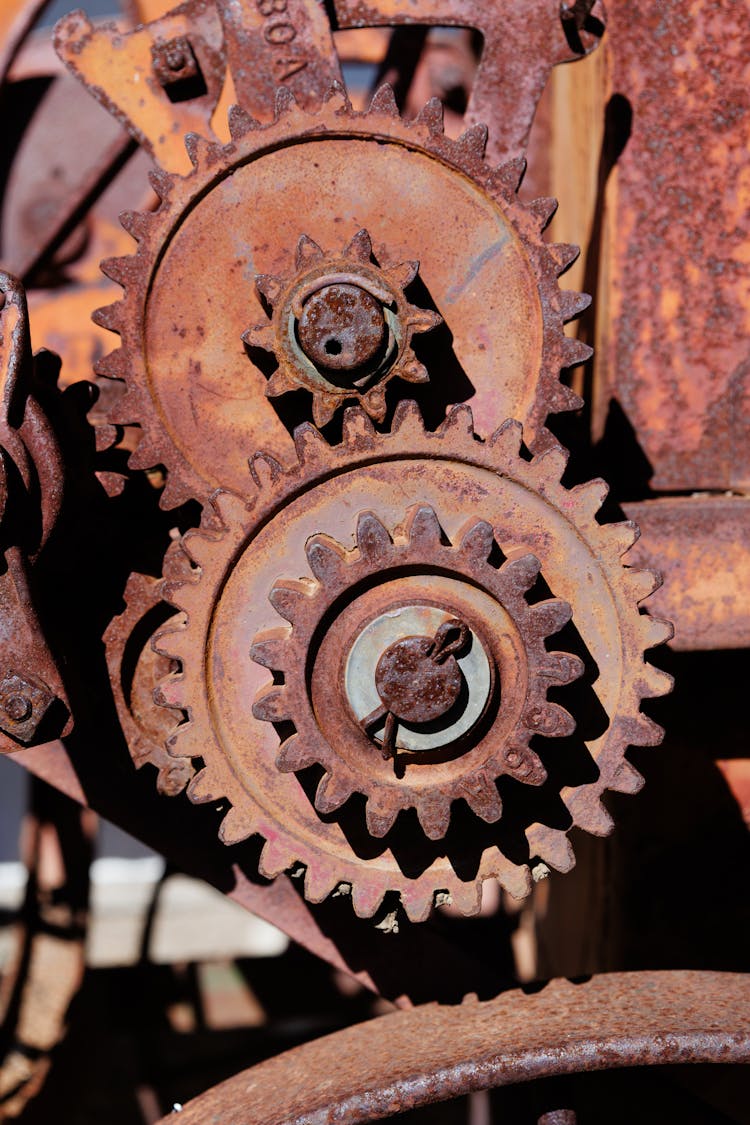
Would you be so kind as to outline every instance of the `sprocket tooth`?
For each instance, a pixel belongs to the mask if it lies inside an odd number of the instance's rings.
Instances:
[[[383,83],[376,91],[372,98],[367,111],[367,115],[386,115],[397,119],[400,115],[392,86],[387,83]]]
[[[576,244],[558,243],[554,243],[547,246],[548,251],[554,262],[557,276],[560,276],[566,272],[580,256],[580,249]]]
[[[425,366],[415,357],[405,363],[394,370],[394,374],[397,374],[403,381],[415,384],[421,384],[429,382],[429,374]]]
[[[635,603],[639,604],[650,596],[663,585],[663,578],[660,572],[648,569],[644,570],[629,568],[624,571],[624,579],[630,595]]]
[[[135,449],[130,454],[128,458],[128,465],[129,469],[138,471],[151,468],[157,464],[159,459],[159,455],[151,440],[144,434],[142,434],[139,442]]]
[[[594,350],[590,345],[574,337],[564,336],[562,342],[561,367],[565,369],[571,368],[587,361],[593,356]]]
[[[276,766],[282,773],[294,773],[308,768],[317,763],[317,759],[305,746],[299,734],[295,733],[285,740],[280,746],[276,759]]]
[[[124,230],[137,242],[143,241],[149,231],[150,214],[129,210],[125,210],[119,213],[119,221]]]
[[[303,603],[309,598],[308,588],[301,582],[291,581],[274,584],[268,596],[271,604],[281,617],[293,624],[299,617]]]
[[[519,456],[523,433],[521,423],[509,418],[489,437],[488,445],[492,452],[497,468],[504,468],[509,463],[515,462]]]
[[[517,900],[524,900],[531,892],[533,883],[529,867],[513,864],[500,853],[493,863],[493,874],[504,891]]]
[[[298,240],[295,252],[295,268],[299,271],[305,268],[323,260],[325,256],[323,251],[319,244],[307,235],[303,233]]]
[[[629,743],[634,746],[647,747],[654,747],[660,745],[664,738],[664,729],[650,717],[641,712],[629,724]]]
[[[128,256],[113,257],[107,258],[100,261],[100,270],[111,280],[124,287],[128,284],[133,274],[135,263],[135,258]]]
[[[315,863],[321,866],[307,865],[304,877],[304,892],[306,900],[314,904],[320,903],[327,899],[336,887],[339,881],[337,871],[328,868],[317,859]]]
[[[311,467],[326,461],[330,456],[330,448],[317,428],[309,423],[303,423],[294,430],[294,441],[297,454],[300,464]]]
[[[111,304],[94,310],[91,317],[95,324],[121,336],[123,327],[123,323],[126,313],[126,302],[123,300],[119,300]]]
[[[645,778],[628,762],[623,760],[618,766],[607,787],[612,791],[624,794],[633,795],[639,792],[645,784]]]
[[[377,439],[376,432],[371,420],[365,411],[360,406],[350,406],[343,413],[342,433],[343,445],[348,449],[356,450],[363,449],[370,449],[374,447]]]
[[[408,519],[407,532],[410,542],[414,545],[419,544],[424,550],[438,550],[442,544],[442,529],[434,511],[429,505],[420,505],[411,511]]]
[[[94,367],[95,373],[100,376],[110,379],[117,379],[124,380],[128,370],[127,355],[123,348],[117,348],[95,362]]]
[[[231,140],[237,142],[248,133],[256,130],[261,127],[260,123],[236,103],[230,106],[228,114],[228,123]]]
[[[349,115],[352,111],[352,105],[345,87],[340,81],[334,80],[324,97],[324,104],[333,109],[336,114]]]
[[[417,115],[415,123],[421,126],[425,126],[431,134],[438,135],[444,133],[444,109],[443,104],[438,97],[433,97],[424,105]]]
[[[356,915],[361,918],[371,918],[381,905],[385,893],[383,889],[372,883],[366,882],[354,884],[351,891],[353,908]]]
[[[434,900],[434,892],[431,885],[422,880],[413,882],[402,888],[400,896],[402,906],[410,922],[417,923],[425,921],[431,912]]]
[[[209,769],[204,768],[193,777],[188,786],[187,793],[190,800],[197,805],[217,801],[223,796],[220,785],[218,786]]]
[[[464,553],[484,562],[489,558],[495,545],[494,531],[492,525],[483,519],[472,523],[461,535],[459,550]]]
[[[622,557],[630,550],[640,537],[640,528],[632,521],[623,521],[618,523],[603,525],[599,530],[607,548],[618,557]]]
[[[372,255],[372,242],[369,233],[365,228],[361,228],[354,236],[343,250],[343,256],[364,263],[369,263]]]
[[[657,698],[669,694],[674,688],[674,677],[661,669],[649,663],[644,663],[641,678],[640,690],[643,698]]]
[[[398,403],[394,412],[392,427],[392,433],[398,433],[402,438],[408,440],[411,436],[415,441],[424,436],[425,430],[422,415],[417,404],[412,400],[403,400]]]
[[[576,510],[580,514],[582,522],[594,523],[595,519],[610,491],[608,483],[600,478],[595,478],[572,488],[569,494]]]
[[[461,153],[461,161],[476,162],[483,161],[486,149],[488,136],[488,130],[486,125],[479,123],[472,126],[461,134],[455,143],[456,147]]]
[[[502,817],[503,805],[494,779],[480,772],[475,775],[466,779],[460,787],[460,794],[475,814],[487,823],[495,823]]]
[[[283,280],[274,274],[258,274],[255,279],[255,286],[260,295],[266,299],[272,306],[276,304],[282,293],[284,288]]]
[[[576,318],[589,307],[592,299],[590,295],[571,290],[559,290],[559,307],[560,315],[565,323]]]
[[[318,534],[309,538],[305,546],[306,557],[311,570],[316,579],[324,586],[338,586],[345,581],[345,553],[339,544],[327,535]]]
[[[281,838],[268,838],[263,846],[258,863],[259,872],[264,878],[273,880],[293,866],[295,858],[290,854],[287,846]]]
[[[537,603],[529,608],[534,622],[533,628],[538,635],[549,636],[558,632],[571,620],[572,610],[570,604],[559,599],[553,598]]]
[[[287,86],[279,86],[275,92],[274,107],[275,120],[278,120],[292,111],[297,108],[297,101],[291,89]]]
[[[445,418],[436,431],[442,438],[464,440],[472,440],[475,435],[472,409],[466,404],[457,404],[450,408]]]
[[[566,470],[570,455],[567,449],[555,442],[551,444],[542,452],[535,457],[532,463],[532,470],[539,484],[540,491],[544,492],[545,485],[550,482],[559,484]]]
[[[288,721],[292,718],[291,710],[286,689],[282,686],[271,685],[259,694],[252,705],[252,715],[259,720],[273,723]]]
[[[516,194],[524,178],[527,166],[526,157],[520,156],[503,163],[494,170],[492,178],[508,196]]]
[[[671,622],[645,614],[641,614],[639,620],[643,647],[647,649],[656,647],[671,640],[674,635],[674,627]]]
[[[614,822],[598,796],[589,789],[584,789],[572,794],[566,803],[576,825],[580,828],[594,836],[603,837],[609,836],[614,828]]]
[[[395,807],[384,798],[379,800],[377,794],[373,794],[368,799],[366,805],[366,822],[368,832],[377,839],[381,839],[390,831],[398,816],[400,809]]]
[[[254,833],[254,826],[251,820],[243,810],[233,806],[224,817],[219,828],[219,838],[227,847],[245,840]]]
[[[448,830],[451,812],[451,801],[439,794],[434,794],[424,800],[418,800],[416,807],[417,816],[422,830],[429,839],[434,841],[442,839]]]
[[[558,208],[558,202],[555,198],[549,197],[540,197],[535,199],[527,205],[527,210],[533,217],[539,233],[541,234],[548,225]]]
[[[271,670],[285,670],[287,666],[289,632],[284,626],[264,631],[257,636],[250,649],[250,655],[251,659],[262,666]]]
[[[198,169],[202,165],[208,168],[221,157],[222,153],[221,147],[209,141],[198,133],[188,132],[184,138],[184,142],[187,154],[194,169]]]
[[[572,845],[566,833],[560,830],[537,823],[532,825],[527,829],[526,834],[531,856],[536,855],[550,867],[562,873],[568,873],[575,865],[575,857]]]
[[[335,812],[347,801],[354,791],[354,783],[337,770],[336,774],[325,773],[317,787],[314,801],[315,807],[321,814],[325,815]]]
[[[528,591],[535,583],[539,575],[541,568],[540,560],[532,553],[527,551],[523,548],[518,548],[508,553],[506,561],[502,566],[499,573],[505,578],[509,579],[515,589],[522,594]]]
[[[326,394],[321,392],[314,395],[312,407],[313,421],[315,425],[318,429],[322,429],[333,417],[341,402],[341,397],[333,394]],[[376,417],[375,412],[372,416]]]
[[[573,682],[583,674],[585,667],[584,662],[577,656],[571,653],[554,651],[547,653],[544,668],[541,673],[547,679],[559,685],[563,686]]]
[[[417,275],[419,270],[419,261],[413,260],[405,260],[395,265],[387,266],[384,271],[388,279],[396,286],[404,290],[413,282]],[[408,306],[411,310],[416,306]],[[428,310],[417,310],[421,312]]]
[[[580,409],[584,404],[583,398],[579,395],[570,387],[562,383],[558,382],[553,384],[550,390],[549,405],[549,413],[560,413]]]
[[[159,506],[164,510],[170,510],[180,506],[193,498],[189,485],[178,477],[177,474],[168,472],[165,484],[160,497]]]
[[[377,422],[382,423],[385,418],[387,410],[387,405],[384,387],[377,386],[362,397],[361,401],[364,408],[370,416]],[[338,399],[335,404],[338,405]]]
[[[374,513],[368,511],[359,514],[357,524],[356,537],[357,545],[361,557],[377,563],[392,552],[393,544],[391,537],[386,528]]]
[[[159,168],[152,168],[148,173],[148,178],[152,188],[158,197],[161,203],[168,201],[170,195],[173,187],[173,180],[169,173]]]

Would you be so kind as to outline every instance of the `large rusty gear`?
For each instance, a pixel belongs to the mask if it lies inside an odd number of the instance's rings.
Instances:
[[[589,357],[589,347],[564,335],[563,324],[586,308],[588,297],[559,289],[557,278],[578,254],[575,247],[546,244],[541,235],[554,210],[554,200],[520,201],[516,193],[525,167],[522,159],[494,167],[484,159],[487,129],[476,125],[456,141],[444,136],[440,103],[431,101],[413,123],[400,119],[391,90],[383,86],[366,113],[355,113],[338,87],[317,114],[302,112],[286,89],[279,90],[275,122],[262,127],[237,108],[230,115],[232,142],[224,147],[190,133],[185,140],[194,168],[186,177],[158,171],[151,179],[162,201],[154,213],[131,213],[122,220],[139,244],[136,256],[103,262],[104,271],[125,288],[124,299],[98,312],[97,323],[121,335],[122,346],[99,363],[99,373],[123,380],[128,385],[112,420],[140,425],[143,434],[130,466],[165,465],[168,471],[162,502],[166,508],[193,497],[204,502],[217,486],[247,492],[245,450],[263,448],[281,460],[292,453],[291,435],[266,397],[267,378],[242,345],[242,334],[265,315],[255,283],[257,275],[284,276],[301,233],[325,247],[337,247],[366,227],[377,259],[395,262],[418,258],[423,288],[447,327],[430,334],[439,358],[430,367],[430,407],[435,425],[455,398],[470,400],[479,432],[489,434],[505,416],[522,421],[529,446],[539,452],[553,439],[543,424],[550,413],[580,406],[580,399],[560,379],[560,371]],[[436,390],[435,379],[441,371],[445,386]]]
[[[545,640],[570,620],[570,605],[552,598],[530,606],[524,596],[538,578],[540,561],[520,547],[497,568],[488,561],[496,546],[491,525],[483,520],[469,520],[456,545],[446,544],[435,510],[425,504],[411,509],[396,540],[371,511],[359,514],[354,552],[324,535],[310,537],[304,549],[314,580],[275,583],[269,598],[279,614],[293,625],[290,634],[280,638],[277,630],[260,634],[251,652],[261,664],[283,674],[283,683],[263,688],[253,706],[254,717],[273,722],[292,721],[295,731],[280,748],[277,766],[293,773],[317,763],[325,769],[313,802],[320,813],[333,813],[356,791],[367,797],[366,822],[371,835],[385,837],[402,809],[415,807],[423,832],[432,839],[442,838],[448,829],[452,802],[462,797],[477,816],[490,823],[500,820],[503,807],[495,782],[503,773],[529,785],[541,785],[548,777],[539,756],[528,746],[533,735],[569,736],[576,726],[566,710],[546,698],[548,686],[567,684],[583,673],[582,661],[570,654],[546,651]],[[465,673],[446,646],[436,653],[431,635],[459,633],[462,623]],[[401,727],[407,732],[403,756],[398,752]],[[452,645],[460,659],[461,634]],[[382,746],[381,754],[373,753],[373,741]],[[373,734],[384,720],[383,736]]]
[[[270,878],[303,863],[305,897],[318,903],[340,886],[351,888],[355,912],[371,917],[389,891],[398,893],[411,920],[425,919],[434,902],[449,898],[467,915],[479,910],[482,881],[494,877],[515,897],[528,894],[535,864],[566,871],[575,863],[567,832],[575,825],[595,835],[608,835],[614,825],[600,798],[607,790],[636,793],[644,780],[624,756],[628,746],[658,745],[663,731],[640,710],[641,700],[669,692],[672,678],[645,661],[643,651],[671,637],[670,625],[639,613],[638,604],[660,584],[657,575],[624,567],[619,559],[638,537],[632,522],[601,526],[595,518],[608,489],[599,479],[569,490],[560,483],[568,455],[557,445],[528,460],[521,454],[521,426],[509,421],[485,443],[476,439],[469,407],[455,407],[434,433],[427,430],[414,403],[398,405],[390,434],[378,435],[361,408],[345,411],[342,443],[331,447],[309,423],[296,433],[297,460],[285,468],[269,456],[255,455],[244,498],[222,491],[215,495],[202,528],[183,537],[186,562],[165,585],[165,596],[185,615],[162,633],[156,648],[182,666],[161,684],[161,702],[189,714],[170,739],[170,753],[205,762],[187,791],[194,802],[229,800],[219,835],[229,845],[256,834],[265,839],[259,862],[260,874]],[[414,825],[400,836],[398,826],[381,842],[367,833],[353,798],[337,815],[321,816],[315,809],[307,778],[277,769],[280,737],[269,722],[253,717],[252,701],[269,683],[252,640],[278,621],[268,596],[283,574],[307,572],[306,543],[323,528],[342,544],[353,543],[352,513],[376,509],[381,523],[393,531],[413,503],[438,510],[449,542],[457,543],[468,513],[481,511],[506,558],[519,548],[536,556],[549,589],[572,606],[574,624],[595,670],[591,686],[607,724],[585,743],[585,768],[571,770],[567,755],[558,755],[554,779],[524,793],[541,796],[527,804],[510,785],[499,824],[490,827],[477,817],[450,827],[443,840],[431,841]]]

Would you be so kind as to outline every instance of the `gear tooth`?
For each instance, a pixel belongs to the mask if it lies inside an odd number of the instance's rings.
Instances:
[[[502,772],[525,784],[536,787],[544,783],[547,778],[547,773],[538,755],[526,744],[519,743],[518,745],[505,747]],[[535,718],[542,722],[541,707],[537,707],[536,713],[526,720],[529,726]]]
[[[261,633],[254,641],[250,650],[251,659],[262,666],[272,670],[285,670],[287,663],[287,652],[288,630],[282,626]]]
[[[631,795],[638,793],[643,787],[645,783],[644,777],[627,761],[623,760],[618,766],[608,785],[609,789],[619,793]]]
[[[460,549],[463,553],[467,553],[484,562],[489,558],[495,544],[494,532],[491,524],[484,520],[471,522],[464,532],[459,533],[460,541]]]
[[[419,261],[413,260],[407,260],[395,265],[387,267],[384,271],[389,279],[395,286],[404,290],[413,282],[417,275],[419,270]],[[410,310],[414,306],[409,306]],[[417,310],[421,312],[426,310]]]
[[[360,406],[352,406],[345,409],[343,416],[342,431],[343,443],[349,449],[368,449],[373,447],[376,441],[376,431],[367,413]]]
[[[305,747],[298,733],[294,733],[281,744],[276,759],[276,766],[282,773],[295,773],[301,770],[306,769],[315,764],[317,760],[313,754]]]
[[[580,248],[574,244],[560,243],[548,244],[547,248],[556,268],[557,276],[561,276],[578,258],[580,254]]]
[[[237,104],[230,105],[228,116],[228,121],[230,136],[233,142],[237,142],[249,132],[254,131],[260,128],[260,123]]]
[[[220,519],[224,528],[228,528],[237,525],[241,525],[246,521],[248,513],[245,500],[237,494],[224,489],[219,489],[210,498],[211,506]]]
[[[408,324],[411,329],[413,334],[422,334],[433,330],[438,327],[443,323],[443,319],[441,315],[435,311],[409,304],[406,311],[407,315]]]
[[[559,312],[564,322],[567,322],[577,317],[591,305],[591,299],[590,295],[570,290],[559,290]]]
[[[561,706],[550,701],[545,701],[542,705],[532,708],[531,714],[525,717],[526,724],[537,733],[547,737],[569,737],[576,729],[575,721],[568,711]]]
[[[459,882],[455,880],[450,892],[452,904],[463,916],[474,916],[478,914],[481,908],[482,894],[482,885],[475,881]]]
[[[384,83],[377,90],[373,96],[367,111],[367,115],[386,115],[395,118],[399,118],[399,113],[393,89],[389,84]]]
[[[566,833],[560,830],[551,828],[547,826],[536,823],[527,828],[526,834],[531,856],[537,856],[555,870],[564,873],[569,872],[575,865],[575,858],[572,846]]]
[[[400,809],[390,803],[377,792],[368,797],[365,810],[367,830],[374,838],[381,839],[389,832],[396,820]]]
[[[556,598],[552,598],[535,604],[529,608],[533,621],[533,628],[536,635],[541,636],[549,636],[558,632],[572,619],[572,609],[569,603]]]
[[[125,312],[125,301],[119,300],[112,304],[95,309],[90,318],[99,326],[115,333],[121,336],[122,330],[122,325]]]
[[[312,411],[314,424],[319,429],[327,425],[334,415],[342,400],[340,396],[321,392],[315,392],[313,398]]]
[[[245,840],[253,834],[254,828],[253,823],[244,811],[236,807],[231,807],[223,818],[219,828],[219,838],[224,845],[231,846]]]
[[[292,718],[286,691],[283,687],[271,685],[260,693],[252,705],[252,715],[259,720],[273,723],[287,721]]]
[[[304,423],[294,430],[294,440],[298,458],[301,464],[305,466],[314,466],[320,463],[330,456],[330,448],[317,428],[308,423]]]
[[[472,440],[474,436],[473,412],[467,404],[458,404],[451,407],[437,431],[443,437],[456,437],[460,439]]]
[[[271,455],[263,451],[256,452],[248,462],[252,480],[259,490],[269,489],[279,480],[283,473],[282,465]]]
[[[578,790],[569,796],[566,803],[576,826],[593,835],[603,837],[610,835],[614,828],[614,822],[599,798],[590,788],[586,787]]]
[[[148,232],[149,226],[149,215],[144,213],[128,210],[124,210],[119,215],[119,220],[122,227],[129,234],[138,242],[142,241]]]
[[[277,121],[297,107],[297,101],[291,89],[287,86],[281,86],[276,89],[274,104],[275,120]]]
[[[202,161],[206,162],[208,143],[203,137],[194,132],[187,132],[184,137],[184,143],[187,154],[194,169],[198,168]]]
[[[330,587],[338,586],[344,581],[345,559],[345,553],[339,544],[328,536],[322,534],[318,534],[308,539],[305,548],[308,563],[314,576],[323,586]]]
[[[486,125],[479,123],[472,126],[461,134],[455,143],[456,147],[461,150],[463,158],[472,161],[480,161],[484,159],[488,136],[488,130]]]
[[[483,772],[479,772],[472,777],[465,779],[460,788],[460,794],[475,814],[488,823],[496,823],[502,816],[503,805],[494,780]]]
[[[431,134],[442,134],[444,130],[444,109],[443,104],[438,97],[433,97],[427,102],[419,112],[416,118],[416,124],[426,127]]]
[[[567,369],[576,366],[589,360],[594,353],[594,349],[584,342],[576,338],[572,337],[564,336],[562,344],[562,354],[561,367]],[[580,399],[573,408],[577,408],[583,403]],[[580,396],[575,396],[577,400]]]
[[[533,883],[530,871],[528,866],[519,866],[506,859],[502,854],[498,854],[497,858],[493,860],[493,874],[504,891],[516,900],[526,899],[531,892]]]
[[[393,374],[398,376],[406,382],[420,384],[429,382],[429,375],[425,366],[415,358],[412,359],[394,369]]]
[[[249,348],[259,349],[268,352],[274,352],[275,334],[271,324],[267,323],[250,327],[241,334],[241,340]],[[290,390],[293,386],[285,376],[284,368],[280,366],[271,376],[265,388],[266,397],[274,397]]]
[[[420,505],[410,511],[407,527],[408,536],[412,544],[420,544],[424,549],[431,550],[439,549],[442,544],[443,532],[434,510],[428,505]]]
[[[518,548],[507,553],[506,561],[502,566],[499,573],[505,578],[509,579],[515,589],[522,594],[528,591],[536,581],[541,569],[541,564],[538,558],[532,553],[527,551],[523,548]]]
[[[107,277],[121,286],[125,287],[132,277],[135,265],[135,258],[128,256],[113,257],[107,258],[100,261],[100,269]]]
[[[628,743],[633,746],[648,747],[654,747],[660,745],[664,738],[664,729],[650,718],[640,711],[635,719],[627,726]]]
[[[132,470],[142,470],[151,468],[158,463],[159,456],[152,442],[147,435],[143,434],[135,450],[129,455],[128,462],[128,467]]]
[[[156,705],[167,709],[182,710],[183,703],[184,677],[183,673],[171,673],[160,681],[153,691],[153,700]]]
[[[343,256],[364,263],[369,263],[372,255],[372,244],[370,236],[368,232],[365,228],[361,228],[350,241],[344,249]]]
[[[556,199],[551,197],[539,197],[527,205],[527,209],[534,219],[539,233],[543,232],[551,220],[558,207],[558,203]]]
[[[632,521],[623,521],[618,523],[600,526],[599,530],[606,548],[619,557],[625,555],[632,547],[640,536],[640,531],[637,525]]]
[[[379,423],[384,421],[387,410],[387,406],[385,394],[385,388],[382,386],[376,386],[366,394],[362,396],[361,401],[364,408],[370,416]]]
[[[540,674],[550,681],[562,686],[573,682],[581,676],[585,669],[584,663],[580,658],[573,654],[555,651],[546,654],[545,665]]]
[[[188,786],[187,793],[190,800],[196,804],[201,804],[216,801],[223,796],[209,770],[204,768],[193,777]]]
[[[357,546],[362,557],[373,562],[378,562],[391,553],[393,545],[391,537],[386,528],[372,512],[367,511],[359,514],[356,533]]]
[[[189,500],[193,499],[189,486],[182,482],[176,474],[168,472],[165,484],[160,497],[160,507],[164,510],[170,510],[183,504]]]
[[[511,195],[516,194],[523,180],[527,165],[525,157],[519,156],[500,165],[494,172],[492,177],[500,186],[506,194]]]
[[[488,445],[493,455],[493,460],[498,461],[503,465],[511,461],[516,461],[519,456],[522,439],[522,427],[520,422],[508,419],[489,438]]]
[[[95,373],[100,376],[111,379],[125,379],[127,372],[127,356],[123,348],[118,348],[97,360],[94,365]]]
[[[324,259],[324,253],[321,247],[311,238],[307,234],[302,234],[298,240],[295,252],[295,267],[298,271],[315,264]]]
[[[648,570],[625,569],[624,579],[631,597],[637,604],[642,602],[646,599],[663,585],[662,575],[658,571]]]
[[[397,405],[393,416],[392,433],[398,433],[405,438],[411,437],[417,439],[424,436],[425,431],[423,419],[418,406],[413,400],[402,400]]]
[[[304,878],[304,894],[307,901],[316,904],[321,902],[328,898],[335,888],[339,880],[337,872],[325,866],[323,862],[316,857],[314,866],[307,865]]]
[[[352,903],[355,914],[361,918],[371,918],[381,905],[384,895],[384,890],[368,880],[363,883],[357,883],[352,886]]]
[[[346,90],[343,84],[339,81],[335,80],[326,94],[324,100],[325,104],[331,108],[338,114],[348,114],[352,112],[352,106]]]
[[[264,878],[273,880],[293,866],[294,858],[289,853],[288,849],[282,838],[267,839],[261,851],[258,864],[259,872]]]
[[[669,694],[674,688],[674,677],[653,665],[649,663],[644,663],[641,681],[641,692],[643,698],[656,698]]]
[[[559,484],[565,472],[570,455],[568,450],[555,442],[549,446],[535,457],[532,463],[532,470],[540,482],[540,486],[543,490],[543,483],[551,481]]]
[[[148,173],[148,178],[152,188],[162,203],[167,201],[172,190],[173,184],[172,177],[162,169],[158,168],[153,168]]]
[[[402,906],[409,920],[413,923],[425,922],[431,912],[434,900],[434,891],[431,885],[422,880],[416,880],[401,888],[400,896]]]
[[[334,774],[326,773],[320,781],[317,788],[314,801],[316,809],[323,815],[329,814],[336,811],[347,801],[354,791],[354,782],[349,778],[344,776],[340,769]]]
[[[216,540],[215,535],[207,534],[203,529],[189,529],[182,537],[183,550],[194,566],[202,568],[211,560],[213,552],[212,547]]]
[[[269,274],[258,274],[255,279],[255,286],[258,291],[272,306],[276,304],[284,289],[284,284],[282,279],[275,275]]]
[[[580,513],[582,521],[595,522],[595,518],[609,493],[609,484],[601,478],[596,478],[574,487],[569,493],[574,507]]]
[[[291,582],[285,583],[278,583],[273,586],[269,594],[269,600],[277,613],[291,623],[298,619],[301,603],[309,597],[306,587],[300,582]]]
[[[417,798],[416,811],[421,828],[427,837],[434,841],[442,839],[448,830],[450,821],[451,803],[449,799],[435,793],[424,799]]]

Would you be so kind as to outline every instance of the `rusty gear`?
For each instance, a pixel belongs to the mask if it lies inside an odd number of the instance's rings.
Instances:
[[[166,583],[165,596],[185,614],[156,641],[160,653],[180,661],[181,669],[161,683],[161,701],[190,715],[170,739],[170,753],[205,761],[187,791],[193,801],[230,800],[219,834],[227,845],[257,833],[265,839],[258,867],[270,879],[300,863],[305,866],[304,892],[310,901],[321,901],[340,885],[351,888],[356,913],[372,916],[388,891],[398,892],[410,919],[425,919],[437,895],[450,897],[464,913],[477,912],[483,879],[493,877],[518,898],[531,889],[530,865],[538,861],[563,872],[575,863],[566,830],[575,825],[597,835],[607,835],[614,826],[600,799],[606,790],[635,793],[644,780],[624,758],[628,745],[657,745],[663,731],[639,709],[642,699],[667,693],[672,678],[644,661],[644,650],[671,637],[671,626],[639,613],[637,604],[660,584],[656,575],[623,567],[619,559],[638,537],[634,524],[599,525],[595,517],[608,489],[599,479],[569,490],[559,483],[568,457],[558,445],[528,461],[520,455],[521,426],[508,422],[486,442],[476,440],[469,408],[455,407],[435,433],[427,431],[413,402],[398,405],[391,434],[379,435],[359,408],[345,410],[343,441],[332,448],[309,423],[296,432],[297,462],[284,469],[272,458],[257,454],[251,463],[253,485],[246,500],[226,492],[216,493],[202,530],[186,534],[182,543],[192,565]],[[506,558],[519,548],[538,557],[548,587],[573,606],[573,621],[596,671],[592,688],[607,719],[606,728],[584,744],[589,765],[583,775],[566,773],[566,756],[557,762],[554,781],[523,791],[531,795],[530,809],[513,789],[497,825],[450,826],[445,838],[435,843],[398,827],[382,842],[367,834],[355,803],[324,819],[314,808],[306,779],[276,769],[279,739],[270,723],[254,718],[250,703],[269,680],[249,648],[260,631],[275,626],[269,594],[283,572],[303,574],[308,564],[304,546],[322,527],[344,545],[352,537],[351,514],[375,508],[383,525],[395,528],[409,504],[428,505],[438,511],[449,542],[457,542],[468,512],[481,510]]]
[[[537,451],[553,440],[544,425],[547,414],[581,405],[578,397],[559,380],[561,370],[589,357],[589,347],[563,334],[563,324],[586,308],[588,297],[559,289],[557,278],[578,254],[575,247],[545,244],[541,234],[556,206],[549,198],[523,204],[516,194],[525,163],[518,159],[495,168],[483,159],[487,129],[476,125],[456,141],[443,135],[441,105],[433,100],[412,123],[400,120],[390,88],[382,87],[366,113],[354,113],[339,87],[316,115],[303,112],[284,88],[278,92],[276,121],[263,128],[238,109],[229,116],[233,142],[223,147],[189,133],[185,141],[195,169],[185,177],[159,171],[151,176],[162,203],[154,213],[129,213],[122,220],[139,244],[135,257],[111,259],[101,267],[126,290],[122,301],[97,312],[97,323],[121,335],[123,346],[100,362],[98,372],[125,381],[128,389],[116,407],[112,420],[140,425],[143,434],[130,466],[166,465],[165,508],[192,497],[205,501],[217,486],[247,492],[245,450],[264,448],[282,462],[294,452],[289,428],[265,396],[267,378],[242,346],[241,335],[264,315],[254,279],[259,275],[285,276],[304,214],[305,234],[322,247],[336,247],[365,227],[372,239],[376,260],[398,262],[419,257],[419,279],[446,324],[426,338],[437,359],[430,367],[429,405],[436,425],[456,396],[470,400],[479,431],[488,435],[505,416],[522,420],[528,443]]]
[[[271,275],[258,275],[256,287],[273,308],[273,320],[250,328],[242,337],[248,347],[260,347],[276,355],[279,365],[267,384],[266,395],[275,396],[302,386],[313,395],[312,413],[315,426],[324,426],[343,402],[354,399],[376,420],[382,422],[386,414],[385,386],[394,376],[415,384],[428,381],[428,372],[410,347],[413,335],[436,327],[442,319],[437,313],[411,305],[403,292],[417,277],[419,263],[411,260],[381,267],[372,264],[372,241],[364,228],[355,235],[339,256],[328,255],[307,235],[300,236],[295,255],[296,274],[289,280]]]
[[[422,829],[433,840],[446,835],[453,801],[463,797],[475,814],[490,823],[499,820],[503,811],[495,780],[504,773],[528,785],[540,785],[548,774],[529,744],[533,735],[570,736],[576,724],[562,707],[546,700],[547,686],[566,684],[584,671],[578,657],[545,650],[545,639],[570,620],[570,605],[552,598],[530,606],[524,596],[538,577],[540,561],[520,547],[498,569],[487,561],[496,545],[490,523],[470,519],[455,546],[448,545],[435,512],[429,505],[415,505],[395,539],[371,512],[359,514],[354,552],[322,534],[308,539],[304,550],[314,579],[274,584],[269,596],[274,607],[293,627],[283,639],[276,631],[259,635],[250,655],[284,677],[282,683],[263,688],[253,707],[254,717],[272,722],[292,721],[296,732],[282,744],[276,764],[284,771],[297,771],[318,763],[326,770],[315,794],[315,807],[325,815],[337,810],[354,792],[365,794],[367,830],[378,838],[390,831],[400,810],[415,807]],[[381,721],[395,743],[401,725],[414,734],[443,720],[421,751],[400,743],[406,753],[374,753],[370,734]],[[434,635],[464,631],[452,644],[465,647],[470,633],[475,661],[466,653],[466,676],[448,650],[435,652],[435,638],[409,635],[413,618],[432,620]],[[382,623],[389,629],[387,648],[381,634],[377,670],[357,649],[379,649],[372,629]],[[358,714],[352,711],[354,691],[362,701]]]

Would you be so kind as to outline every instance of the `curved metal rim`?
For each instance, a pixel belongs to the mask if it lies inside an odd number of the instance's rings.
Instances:
[[[390,1014],[303,1045],[242,1072],[188,1103],[179,1118],[180,1125],[313,1125],[375,1121],[403,1111],[479,1090],[564,1074],[634,1066],[697,1063],[750,1063],[750,975],[705,971],[607,973],[582,983],[556,979],[532,994],[515,991],[483,1003],[471,996],[458,1006],[429,1005]]]

